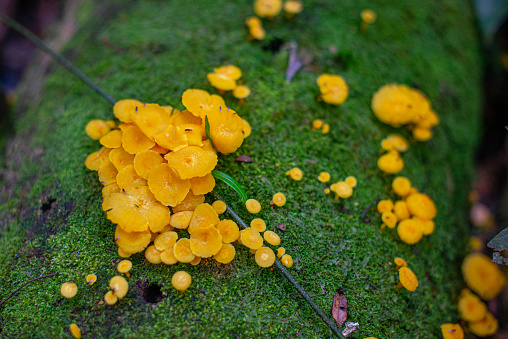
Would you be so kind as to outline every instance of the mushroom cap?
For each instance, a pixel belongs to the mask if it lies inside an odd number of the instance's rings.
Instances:
[[[285,267],[290,268],[293,266],[293,260],[291,256],[287,254],[283,254],[281,258],[281,262]]]
[[[242,118],[243,124],[243,131],[242,129],[244,139],[250,136],[252,131],[251,125],[250,124],[247,120],[243,119]]]
[[[343,181],[341,181],[336,183],[335,190],[334,190],[340,198],[348,198],[353,194],[353,190],[352,187],[345,182]]]
[[[376,21],[377,17],[376,13],[372,10],[368,9],[365,9],[361,11],[361,14],[360,14],[363,21],[368,24],[374,23]]]
[[[121,142],[123,147],[125,151],[131,154],[136,154],[143,151],[148,150],[154,146],[155,146],[155,142],[144,134],[137,126],[133,125],[126,128],[123,132]]]
[[[227,75],[229,77],[234,80],[239,80],[237,79],[241,78],[242,74],[241,70],[236,66],[232,65],[225,65],[215,68],[214,69],[214,73]]]
[[[241,145],[244,139],[244,134],[243,132],[244,126],[242,118],[233,110],[228,107],[220,109],[213,109],[206,113],[210,127],[210,136],[213,141],[216,150],[224,154],[228,154],[236,151]]]
[[[171,117],[171,124],[178,126],[181,125],[188,124],[192,124],[201,125],[203,120],[199,117],[195,115],[188,110],[182,110],[184,111],[174,113]]]
[[[221,214],[223,213],[227,210],[227,206],[225,202],[221,200],[217,200],[212,203],[212,205],[213,209],[218,213],[216,214]]]
[[[330,125],[327,123],[326,122],[323,126],[322,131],[323,134],[327,134],[330,130]]]
[[[261,26],[262,24],[261,20],[257,17],[253,16],[249,17],[248,17],[245,22],[248,27],[250,27]]]
[[[281,240],[280,238],[275,232],[271,231],[265,231],[263,235],[264,240],[269,244],[274,246],[278,246],[280,244]]]
[[[253,214],[256,214],[260,212],[261,210],[261,206],[259,202],[255,199],[248,199],[246,202],[246,207],[249,212]]]
[[[203,90],[197,89],[188,89],[183,93],[182,98],[182,102],[185,107],[189,111],[194,115],[201,118],[204,121],[205,116],[211,111],[216,110],[225,109],[227,106],[221,96],[215,95],[211,95],[207,92]]]
[[[153,264],[159,264],[161,263],[161,259],[160,256],[162,251],[159,250],[153,245],[147,247],[144,254],[147,261]]]
[[[128,258],[133,254],[124,250],[120,247],[118,247],[117,254],[122,258]]]
[[[422,228],[422,231],[423,235],[429,235],[433,233],[435,228],[435,224],[433,220],[429,220],[423,219],[416,217],[412,217],[419,222]]]
[[[284,194],[280,192],[279,192],[275,194],[274,195],[272,199],[273,203],[277,206],[280,207],[284,206],[286,202],[286,198]]]
[[[108,199],[112,194],[116,193],[120,193],[122,192],[120,188],[116,182],[114,182],[102,188],[102,196],[104,200]]]
[[[118,171],[111,161],[109,159],[104,159],[98,170],[98,175],[100,183],[105,186],[109,185],[115,182],[116,182],[116,178],[118,173]]]
[[[181,179],[177,172],[168,164],[162,163],[151,170],[148,179],[148,186],[150,190],[161,203],[166,206],[175,206],[181,203],[186,197],[190,189],[191,185],[189,180]]]
[[[112,148],[119,148],[122,144],[122,140],[123,132],[120,130],[112,130],[100,138],[99,143],[105,147]]]
[[[116,117],[121,121],[125,123],[129,123],[132,122],[131,115],[136,113],[136,107],[140,107],[143,106],[143,103],[137,100],[131,99],[124,99],[116,102],[113,108],[113,112]]]
[[[129,187],[147,186],[147,181],[139,176],[135,170],[133,164],[129,164],[122,169],[118,171],[116,179],[118,186],[122,189]]]
[[[357,186],[357,181],[356,177],[352,176],[347,176],[349,177],[346,177],[345,181],[349,186],[353,188]]]
[[[411,184],[410,180],[405,177],[401,176],[397,176],[392,182],[392,187],[395,193],[400,196],[403,197],[409,194],[411,188]]]
[[[178,234],[177,233],[173,231],[168,231],[170,232],[165,232],[161,233],[155,238],[154,243],[155,248],[160,251],[163,251],[169,248],[173,248],[173,247],[176,242],[178,238]]]
[[[132,262],[129,260],[123,260],[119,262],[117,266],[117,269],[119,273],[125,273],[129,272],[132,268]]]
[[[224,243],[221,248],[213,257],[213,259],[220,263],[224,264],[228,264],[229,263],[234,259],[236,252],[236,250],[234,246],[228,243]]]
[[[399,200],[395,202],[393,209],[394,214],[396,215],[398,220],[403,220],[407,219],[411,217],[407,204],[404,200]]]
[[[90,274],[86,276],[85,280],[88,286],[89,285],[93,285],[97,280],[97,276],[94,274]]]
[[[397,257],[394,259],[394,263],[398,266],[402,267],[406,267],[407,266],[407,262],[403,259],[399,257]]]
[[[189,225],[194,212],[192,211],[180,211],[182,212],[178,212],[171,215],[170,224],[173,227],[179,229],[187,229]]]
[[[259,232],[253,228],[249,227],[245,229],[240,233],[240,237],[242,244],[251,249],[257,250],[258,249],[263,246],[263,239]]]
[[[61,286],[60,291],[62,295],[63,296],[68,299],[72,298],[76,295],[78,290],[77,285],[73,282],[67,281],[69,282],[64,282]]]
[[[231,243],[237,240],[239,236],[239,228],[237,224],[233,220],[226,219],[222,220],[221,220],[217,226],[217,228],[222,237],[222,242],[225,243]]]
[[[388,141],[392,144],[393,148],[394,149],[400,152],[405,152],[407,151],[409,147],[409,143],[408,142],[405,138],[398,134],[389,134],[387,138],[383,139]]]
[[[91,153],[87,158],[85,161],[85,165],[87,169],[95,171],[98,171],[104,160],[109,160],[109,154],[112,149],[106,147],[102,147],[99,151]]]
[[[377,164],[380,170],[386,173],[390,174],[394,174],[399,172],[404,168],[404,163],[399,153],[395,150],[391,150],[379,158]]]
[[[196,195],[203,195],[208,193],[212,191],[215,186],[215,180],[212,174],[210,173],[209,173],[204,176],[200,177],[194,177],[190,179],[191,187],[191,191]]]
[[[497,319],[491,313],[487,311],[485,318],[479,321],[475,322],[470,322],[468,327],[472,333],[478,336],[483,337],[489,336],[494,334],[497,332],[499,324]]]
[[[216,88],[220,90],[226,91],[233,90],[237,87],[236,81],[228,75],[219,73],[220,74],[214,73],[209,73],[208,75],[207,73],[207,78],[211,85]]]
[[[192,280],[190,274],[184,271],[178,271],[173,274],[173,275],[171,279],[172,286],[177,290],[181,292],[185,292],[191,284]]]
[[[122,148],[124,147],[120,147],[115,149],[114,150],[113,148],[109,154],[109,158],[110,160],[117,169],[119,171],[126,167],[127,165],[132,164],[133,164],[134,160],[134,155],[131,154],[127,152]]]
[[[286,0],[284,4],[284,11],[289,14],[296,14],[300,13],[303,9],[303,5],[301,1],[295,0]]]
[[[462,274],[467,285],[484,300],[489,300],[498,295],[506,284],[506,279],[498,266],[490,260],[490,258],[483,254],[479,253],[472,253],[467,255],[462,264]]]
[[[249,27],[249,33],[252,37],[253,38],[257,40],[261,40],[265,38],[266,34],[265,31],[261,25],[257,26],[253,26]]]
[[[406,200],[407,207],[410,213],[415,216],[424,219],[431,220],[436,216],[437,210],[434,203],[431,198],[427,195],[422,193],[410,194]]]
[[[161,262],[167,265],[173,265],[177,263],[178,263],[178,259],[175,257],[174,253],[173,248],[168,248],[161,252],[160,256]]]
[[[198,177],[202,177],[210,173],[216,167],[218,160],[217,155],[213,152],[205,150],[203,148],[195,146],[187,146],[177,151],[171,152],[165,155],[165,158],[170,166],[178,173],[179,178],[183,180]]]
[[[183,211],[193,211],[197,208],[196,207],[203,203],[204,203],[205,199],[204,195],[194,195],[190,190],[185,198],[181,203],[177,205],[172,207],[173,212],[175,213]]]
[[[164,161],[163,157],[157,152],[153,150],[145,150],[136,154],[133,158],[133,162],[134,168],[138,176],[148,181],[149,174],[152,169],[159,165],[163,163]]]
[[[454,324],[449,323],[441,325],[441,330],[443,337],[443,339],[463,339],[464,337],[464,333],[462,327],[458,324]]]
[[[296,180],[294,181],[299,181],[303,178],[303,174],[302,170],[296,167],[286,172],[286,175],[289,175],[291,179]]]
[[[120,276],[115,276],[113,277],[112,277],[109,283],[109,287],[111,288],[113,292],[120,300],[124,298],[128,291],[128,283],[126,279],[124,277]]]
[[[94,120],[92,120],[87,123],[85,130],[87,135],[94,140],[98,140],[105,135],[111,130],[111,127],[105,121],[98,119]]]
[[[193,214],[189,224],[188,231],[191,235],[197,230],[201,228],[205,228],[211,225],[216,226],[219,224],[220,220],[217,213],[215,211],[212,206],[206,203],[204,203],[197,206]]]
[[[390,211],[386,211],[382,213],[382,220],[385,225],[390,228],[394,228],[396,225],[398,220],[396,215],[392,212]]]
[[[159,145],[170,150],[175,151],[179,150],[189,145],[189,140],[184,128],[180,125],[176,125],[170,124],[167,128],[156,135],[154,137],[155,142]]]
[[[104,299],[107,305],[113,305],[117,303],[118,299],[119,299],[117,295],[116,295],[111,291],[109,291],[105,294]]]
[[[330,104],[341,105],[344,103],[348,96],[348,86],[344,79],[338,75],[326,74],[322,74],[317,78],[317,83],[320,88],[321,93],[321,97],[323,101]]]
[[[233,91],[232,93],[235,98],[239,99],[243,99],[249,96],[251,92],[251,91],[247,86],[243,85],[238,85]]]
[[[421,240],[423,234],[421,227],[419,223],[413,219],[405,219],[399,223],[397,228],[397,232],[399,236],[402,241],[408,244],[414,244]]]
[[[377,209],[379,213],[382,213],[388,211],[392,211],[394,206],[393,202],[389,199],[384,199],[386,200],[380,200],[378,204],[377,205]]]
[[[150,231],[148,230],[140,232],[126,232],[119,224],[116,228],[114,238],[117,245],[124,251],[131,254],[140,252],[144,250],[148,245],[150,243],[151,235]]]
[[[394,127],[398,127],[413,122],[417,117],[417,110],[414,95],[409,87],[403,85],[389,84],[380,88],[373,96],[371,104],[371,108],[378,119],[382,122],[390,125]]]
[[[136,126],[149,138],[153,140],[155,136],[165,130],[170,124],[171,115],[162,107],[157,104],[145,104],[140,106],[134,114],[131,114],[131,117]]]
[[[418,280],[416,276],[409,268],[404,266],[399,269],[399,278],[401,283],[403,287],[410,291],[414,291],[418,286]]]
[[[180,238],[175,244],[173,248],[173,252],[175,257],[177,258],[179,262],[186,263],[190,263],[195,257],[195,256],[192,251],[190,245],[190,239],[186,238]]]
[[[268,247],[261,247],[255,251],[255,260],[258,266],[263,267],[270,267],[274,264],[275,260],[275,255],[272,249]]]
[[[82,336],[81,331],[77,324],[73,323],[69,326],[69,329],[73,338],[80,339]]]
[[[256,15],[262,18],[266,17],[266,18],[270,19],[274,17],[279,14],[282,8],[283,4],[282,5],[282,0],[256,0],[254,4],[254,11]]]
[[[257,231],[260,232],[260,233],[265,231],[266,229],[266,224],[264,220],[259,218],[256,218],[251,221],[250,226]]]
[[[413,128],[412,133],[413,136],[415,140],[424,142],[429,140],[431,139],[433,135],[432,131],[429,128],[417,126]]]
[[[320,172],[319,177],[318,175],[318,180],[321,182],[325,183],[329,181],[331,177],[329,173],[327,172]]]
[[[281,247],[277,248],[277,258],[279,258],[279,259],[284,255],[286,251],[284,247]]]
[[[202,258],[207,258],[212,256],[216,254],[221,249],[222,245],[222,237],[218,229],[213,225],[209,225],[208,227],[196,229],[190,236],[190,247],[193,254]]]
[[[477,296],[470,292],[462,294],[459,298],[457,307],[462,319],[469,322],[475,322],[484,319],[487,311],[487,308],[484,302],[481,301]]]

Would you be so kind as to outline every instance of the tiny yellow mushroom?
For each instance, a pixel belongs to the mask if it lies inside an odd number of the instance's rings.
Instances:
[[[258,213],[261,211],[261,206],[259,202],[257,200],[253,199],[248,199],[246,202],[246,207],[249,212],[253,214],[257,214]]]
[[[63,296],[68,299],[72,298],[76,295],[78,290],[77,285],[73,282],[75,281],[70,281],[63,283],[61,286],[60,291]]]
[[[82,336],[81,331],[77,324],[73,323],[69,326],[69,329],[73,338],[80,339]]]
[[[117,269],[119,273],[123,273],[127,276],[125,277],[130,277],[129,271],[131,270],[132,266],[132,262],[129,260],[123,260],[119,262],[117,266]]]
[[[93,285],[97,280],[97,276],[94,274],[90,274],[86,276],[85,280],[87,285]]]
[[[118,296],[113,293],[115,292],[109,291],[105,294],[104,299],[104,301],[109,305],[115,305],[118,300]]]
[[[275,261],[275,255],[272,249],[268,247],[261,247],[256,251],[255,256],[255,260],[259,267],[265,267],[263,268],[269,267],[273,265]]]
[[[293,260],[291,256],[287,254],[283,254],[285,255],[282,255],[281,260],[282,263],[285,267],[290,268],[293,266]]]
[[[279,192],[275,194],[272,199],[273,203],[277,206],[280,207],[284,206],[286,202],[286,198],[284,194],[280,192]]]
[[[171,283],[173,287],[177,290],[181,292],[185,292],[189,287],[191,285],[192,279],[190,274],[185,271],[178,271],[173,274],[173,275],[171,279]]]

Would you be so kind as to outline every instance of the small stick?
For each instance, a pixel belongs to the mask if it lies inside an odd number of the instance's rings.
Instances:
[[[307,302],[322,319],[328,326],[337,337],[344,339],[344,337],[335,324],[331,322],[327,316],[308,294],[305,291],[292,276],[286,268],[282,264],[279,260],[275,260],[275,265],[280,271],[293,285]],[[248,227],[242,219],[226,204],[227,212],[245,229]],[[218,194],[214,192],[215,198],[224,202],[225,202]]]
[[[9,299],[14,295],[20,290],[27,285],[34,281],[44,278],[57,275],[60,273],[56,272],[54,273],[53,273],[35,278],[27,282],[13,292],[6,298],[0,302],[0,306],[1,306]]]
[[[368,205],[368,207],[362,212],[361,219],[364,223],[367,223],[366,219],[365,219],[367,214],[373,206],[377,205],[379,203],[379,199],[376,200],[376,201]]]

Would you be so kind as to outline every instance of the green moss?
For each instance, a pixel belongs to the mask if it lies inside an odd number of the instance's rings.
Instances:
[[[243,185],[248,195],[262,202],[263,209],[259,216],[282,237],[282,244],[294,259],[293,276],[329,315],[336,288],[343,288],[349,301],[348,320],[361,323],[353,337],[438,337],[440,323],[457,321],[454,301],[462,283],[459,266],[468,236],[465,207],[477,126],[479,101],[478,49],[471,10],[459,0],[390,5],[381,3],[374,8],[379,19],[365,34],[359,33],[359,14],[367,1],[307,1],[305,10],[291,22],[281,17],[263,24],[270,37],[298,43],[300,51],[313,59],[288,85],[285,80],[288,52],[267,50],[268,42],[247,41],[244,20],[251,12],[251,2],[206,1],[190,6],[184,1],[142,1],[129,6],[95,31],[85,24],[66,48],[76,56],[74,63],[116,99],[131,98],[181,107],[180,98],[186,88],[200,88],[216,93],[206,80],[206,74],[219,65],[231,63],[243,69],[243,82],[252,89],[252,94],[242,106],[228,93],[225,101],[252,125],[254,131],[237,153],[220,157],[218,169],[234,177]],[[59,272],[58,276],[43,279],[26,286],[0,309],[1,337],[24,337],[36,334],[45,337],[69,335],[68,325],[75,321],[87,337],[143,337],[154,336],[197,337],[289,337],[299,333],[302,338],[329,337],[330,331],[279,272],[259,269],[249,251],[238,245],[234,264],[223,266],[206,261],[196,267],[185,265],[165,266],[148,264],[141,253],[134,256],[129,295],[115,306],[97,305],[106,292],[109,278],[115,274],[116,250],[113,240],[114,229],[101,210],[98,176],[83,166],[86,156],[100,147],[84,134],[84,125],[93,118],[112,119],[112,107],[68,72],[59,69],[47,79],[44,98],[15,122],[16,140],[25,148],[5,162],[19,175],[13,199],[1,205],[14,220],[2,232],[2,243],[12,244],[1,252],[0,294],[2,298],[26,281],[44,274]],[[438,208],[436,232],[413,247],[402,243],[393,230],[379,231],[380,217],[372,208],[365,216],[372,221],[365,224],[359,216],[375,199],[392,197],[389,187],[392,177],[383,175],[376,166],[380,140],[396,130],[377,122],[370,110],[371,95],[389,81],[417,85],[430,98],[442,121],[430,143],[412,143],[409,152],[403,156],[406,166],[402,173],[434,199]],[[314,81],[321,72],[340,73],[350,85],[350,96],[341,108],[316,101],[318,89]],[[320,171],[329,171],[334,182],[354,174],[359,182],[351,199],[338,202],[323,194],[324,185],[316,180]],[[413,293],[396,289],[397,273],[388,263],[398,256],[405,258],[420,280],[420,287]],[[193,275],[193,286],[181,297],[169,284],[172,273],[183,268]],[[141,281],[159,284],[168,297],[156,305],[146,304],[141,295]],[[252,219],[234,192],[220,182],[215,189],[247,223]],[[68,279],[76,279],[80,292],[70,301],[60,296],[59,286]],[[331,133],[324,135],[311,129],[311,121],[319,117],[331,125]],[[282,209],[268,205],[275,191],[285,192],[288,202]],[[296,165],[305,172],[301,182],[289,181],[284,172]],[[95,272],[99,279],[92,287],[84,285],[84,276]],[[253,163],[237,163],[234,158],[243,153],[253,158]],[[288,228],[283,232],[275,228],[281,222]],[[40,208],[52,199],[57,199],[51,207]],[[87,7],[82,12],[88,15],[94,11]],[[408,131],[396,131],[409,137]],[[339,52],[329,52],[334,45]]]

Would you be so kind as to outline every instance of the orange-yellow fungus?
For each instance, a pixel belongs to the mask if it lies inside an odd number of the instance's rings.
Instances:
[[[213,259],[220,263],[224,264],[228,264],[229,263],[234,259],[236,252],[236,250],[234,246],[228,243],[224,243],[218,253],[213,256]]]
[[[458,324],[454,324],[448,323],[440,326],[443,339],[463,339],[464,337],[464,333],[462,327]]]
[[[194,177],[190,179],[191,187],[191,191],[196,195],[203,195],[208,193],[212,191],[215,186],[215,180],[212,174],[210,173],[209,173],[202,177]]]
[[[417,217],[413,217],[419,221],[422,228],[422,233],[425,235],[429,235],[433,233],[435,228],[435,224],[433,220],[431,220],[421,219]]]
[[[129,123],[132,122],[131,115],[132,114],[136,113],[136,107],[144,106],[142,102],[132,99],[125,99],[116,102],[113,108],[113,112],[116,117],[121,121],[125,123]]]
[[[127,152],[122,148],[124,147],[120,147],[115,149],[114,150],[113,148],[109,154],[109,158],[110,160],[117,169],[119,171],[126,167],[127,165],[132,164],[133,164],[134,160],[134,155],[131,154]]]
[[[181,292],[185,292],[190,286],[192,281],[190,274],[184,271],[178,271],[173,274],[173,275],[171,279],[171,283],[173,287],[177,290]]]
[[[216,88],[220,90],[226,91],[233,90],[237,87],[237,85],[236,81],[227,75],[224,74],[210,73],[208,75],[207,73],[207,78],[211,85]]]
[[[246,207],[249,212],[253,214],[257,214],[258,213],[261,211],[261,206],[259,202],[257,200],[253,199],[248,199],[246,202]]]
[[[356,187],[357,183],[357,181],[356,177],[352,176],[347,176],[349,177],[346,177],[345,181],[349,186],[353,188]]]
[[[281,240],[280,238],[275,232],[271,231],[265,231],[263,235],[264,240],[269,244],[274,246],[278,246],[280,244]]]
[[[409,194],[411,187],[411,182],[406,177],[398,176],[392,181],[392,187],[395,193],[400,196],[403,197]]]
[[[470,253],[464,260],[462,264],[462,273],[466,284],[484,300],[489,300],[498,295],[506,284],[506,279],[498,266],[492,262],[490,258],[483,254],[479,253]]]
[[[281,10],[283,5],[281,0],[256,0],[254,4],[254,11],[256,15],[262,18],[266,18],[271,19],[280,13]]]
[[[195,230],[208,227],[210,225],[216,226],[219,224],[220,220],[217,213],[215,211],[212,206],[206,203],[198,205],[195,209],[189,224],[188,230],[189,234],[193,234]]]
[[[175,256],[173,250],[173,248],[169,248],[161,252],[160,256],[161,262],[167,265],[173,265],[177,263],[178,263],[178,259]]]
[[[322,100],[327,103],[337,105],[342,105],[348,97],[348,86],[344,79],[338,75],[326,74],[322,74],[317,78],[317,83],[320,88]]]
[[[415,140],[425,142],[423,141],[427,141],[431,139],[433,135],[432,131],[428,128],[425,128],[417,126],[413,128],[412,133]]]
[[[201,261],[202,258],[198,256],[197,256],[189,263],[194,266],[198,265]]]
[[[97,276],[94,274],[90,274],[86,276],[85,280],[87,285],[93,285],[97,280]]]
[[[250,95],[251,91],[247,86],[243,85],[239,85],[235,88],[234,88],[232,93],[235,98],[240,99],[244,99]]]
[[[263,246],[263,239],[259,232],[251,227],[245,229],[241,232],[240,237],[242,244],[251,249],[257,249]]]
[[[60,291],[62,295],[63,296],[68,299],[73,298],[77,293],[78,289],[76,284],[72,281],[70,281],[63,283],[61,286]]]
[[[168,164],[162,163],[151,170],[148,179],[148,186],[150,190],[161,203],[166,206],[175,206],[181,203],[185,198],[190,190],[191,185],[189,180],[182,180],[174,169]]]
[[[210,257],[214,255],[219,251],[222,246],[222,237],[218,229],[214,225],[210,225],[207,227],[199,228],[195,230],[190,236],[190,247],[193,254],[202,258],[206,258]]]
[[[144,254],[147,261],[151,263],[152,264],[159,264],[161,263],[161,259],[160,256],[162,251],[159,250],[153,245],[147,247]]]
[[[119,148],[122,144],[122,138],[123,132],[120,130],[112,130],[100,138],[99,143],[105,147],[112,148]]]
[[[221,200],[217,200],[212,203],[212,205],[213,209],[218,213],[216,214],[221,214],[223,213],[227,210],[227,206],[225,202]]]
[[[128,277],[130,277],[130,273],[128,272],[131,270],[132,266],[132,262],[129,260],[123,260],[119,262],[117,266],[117,270],[119,273],[123,273]]]
[[[125,151],[131,154],[136,154],[143,151],[148,150],[154,146],[155,146],[155,142],[146,136],[138,127],[133,125],[125,129],[123,132],[121,143]]]
[[[394,263],[397,265],[397,269],[401,267],[405,267],[407,266],[407,262],[403,259],[399,257],[397,257],[394,259]]]
[[[118,171],[111,161],[109,159],[105,159],[99,168],[98,173],[100,183],[105,186],[109,185],[115,182],[116,182],[116,178],[118,173]]]
[[[102,147],[99,151],[91,153],[87,158],[85,161],[85,165],[89,170],[98,171],[104,160],[109,160],[109,153],[110,153],[112,149],[104,147]]]
[[[173,247],[176,242],[178,238],[178,234],[177,233],[173,231],[168,231],[170,232],[165,232],[158,235],[155,239],[153,243],[156,249],[160,251],[163,251],[169,248],[173,248]]]
[[[263,25],[259,25],[255,26],[250,26],[249,29],[249,33],[252,38],[258,40],[262,40],[264,39],[266,35],[265,31],[262,26]]]
[[[293,260],[291,256],[287,254],[283,254],[281,258],[281,262],[285,267],[290,268],[293,266]]]
[[[275,255],[272,249],[268,247],[261,247],[255,251],[255,260],[258,266],[266,268],[266,267],[270,267],[274,264],[275,260]]]
[[[404,266],[399,269],[399,276],[400,282],[404,288],[405,288],[409,291],[414,291],[418,286],[418,280],[415,274],[407,267]]]
[[[377,205],[377,209],[379,213],[382,213],[388,211],[392,211],[394,206],[392,200],[388,199],[384,200],[380,200],[378,204]]]
[[[398,225],[397,232],[399,236],[402,241],[408,244],[414,244],[418,242],[422,238],[423,234],[421,227],[419,223],[413,219],[406,219],[401,221]]]
[[[69,326],[69,329],[73,338],[79,339],[82,338],[81,330],[80,329],[77,324],[73,323]]]
[[[228,107],[225,108],[215,109],[206,114],[208,118],[210,126],[210,136],[214,143],[216,150],[224,154],[228,154],[237,150],[243,142],[244,138],[243,129],[244,127],[242,118],[234,111]]]
[[[398,220],[404,220],[410,218],[411,216],[406,202],[402,200],[400,200],[395,202],[393,209],[394,214],[396,215]]]
[[[287,14],[290,17],[301,12],[303,9],[303,5],[301,1],[297,0],[286,0],[284,3],[284,10]]]
[[[324,124],[323,120],[319,119],[315,119],[314,121],[313,119],[312,128],[313,130],[320,129],[323,125]]]
[[[152,169],[164,162],[163,157],[157,152],[153,150],[145,150],[136,154],[133,159],[134,168],[137,174],[143,179],[148,180],[149,174]]]
[[[409,212],[413,215],[423,219],[431,220],[436,216],[437,210],[434,203],[431,198],[427,195],[422,193],[418,193],[412,194],[406,199],[406,202]]]
[[[117,245],[124,251],[128,253],[137,253],[143,251],[147,247],[150,242],[151,236],[150,232],[148,230],[143,232],[127,232],[123,230],[123,228],[117,225],[115,232],[114,238]]]
[[[491,313],[487,311],[485,318],[479,321],[475,322],[469,322],[469,330],[475,335],[480,337],[484,337],[492,335],[496,333],[499,326],[498,321]]]
[[[131,164],[126,166],[118,172],[116,179],[118,186],[122,189],[129,187],[140,186],[147,186],[147,181],[139,176],[136,172],[133,164]]]
[[[192,211],[180,211],[182,212],[178,212],[171,215],[170,224],[173,227],[179,229],[186,229],[189,225],[194,212]]]
[[[217,164],[218,160],[217,155],[213,152],[208,151],[196,146],[187,146],[177,151],[171,152],[165,155],[165,158],[170,166],[177,172],[179,177],[183,180],[195,177],[203,177],[212,171]]]
[[[120,247],[118,247],[117,252],[118,255],[122,258],[129,258],[132,254],[133,253],[127,252]]]
[[[228,219],[223,219],[225,220],[221,220],[217,226],[217,228],[220,233],[222,237],[222,242],[225,243],[231,243],[237,240],[239,236],[239,228],[237,224],[233,221]]]
[[[222,74],[226,75],[234,80],[238,80],[242,77],[242,73],[240,69],[236,66],[232,65],[224,65],[226,66],[222,66],[215,68],[214,69],[214,73],[218,74]]]
[[[279,258],[279,259],[284,255],[286,251],[284,247],[281,247],[277,248],[277,258]]]
[[[121,189],[116,182],[114,182],[102,188],[102,195],[103,199],[108,199],[112,194],[117,193],[121,193]]]
[[[251,221],[250,226],[257,231],[260,232],[260,233],[265,231],[266,229],[266,225],[265,221],[259,218],[256,218]]]
[[[203,203],[204,203],[205,199],[204,195],[194,195],[190,189],[187,195],[183,201],[179,204],[173,207],[172,208],[173,212],[175,213],[183,211],[193,211],[197,208],[196,207]]]
[[[118,301],[118,297],[111,291],[109,291],[105,294],[104,298],[104,302],[105,301],[107,305],[113,305],[117,303]]]
[[[318,175],[318,180],[321,182],[325,183],[329,181],[331,177],[329,173],[327,172],[320,172],[319,177]]]
[[[91,138],[94,140],[98,140],[102,138],[102,137],[110,132],[111,128],[105,121],[97,119],[98,120],[91,120],[86,126],[86,134]]]
[[[391,150],[379,158],[377,164],[380,170],[386,173],[390,174],[394,174],[399,172],[404,168],[404,163],[399,153],[395,150]]]
[[[243,131],[242,129],[244,139],[250,136],[251,135],[252,129],[250,123],[244,119],[242,119],[243,123]]]
[[[389,211],[386,211],[382,213],[382,220],[385,225],[390,228],[394,228],[396,225],[398,220],[395,214]]]
[[[257,17],[253,16],[249,17],[248,17],[245,22],[248,27],[253,27],[262,25],[262,24],[261,20]]]
[[[417,117],[417,112],[414,101],[414,96],[411,89],[405,85],[389,84],[380,88],[373,96],[371,106],[374,113],[379,120],[394,127],[399,127],[414,121]]]
[[[345,182],[343,181],[339,181],[341,182],[336,183],[335,189],[335,193],[341,198],[348,198],[353,194],[353,190],[352,187]]]
[[[372,10],[368,9],[363,9],[360,14],[362,21],[368,24],[374,23],[375,22],[377,17],[376,13]]]
[[[138,128],[149,138],[153,140],[155,136],[163,131],[169,126],[171,117],[169,113],[162,107],[157,104],[145,104],[137,108],[137,111],[133,114],[131,114],[131,118]]]
[[[190,124],[200,125],[202,124],[202,120],[200,117],[196,116],[189,111],[190,110],[185,110],[181,111],[175,110],[175,112],[171,117],[171,124],[175,125]]]
[[[185,263],[189,263],[193,260],[195,256],[192,251],[190,245],[190,239],[186,238],[180,238],[175,244],[173,248],[174,255],[177,259],[180,262]]]
[[[303,176],[303,173],[301,169],[295,167],[295,168],[292,169],[286,172],[286,175],[289,175],[292,180],[298,181],[302,180]]]
[[[326,122],[323,126],[322,131],[323,134],[325,134],[329,133],[330,129],[330,125],[327,123]]]
[[[482,320],[485,317],[487,310],[485,303],[480,300],[477,296],[470,292],[462,294],[459,298],[457,307],[462,319],[469,322],[473,322]]]
[[[163,147],[173,151],[177,151],[189,145],[189,139],[185,129],[180,126],[169,125],[165,130],[154,136],[154,139],[157,144]]]
[[[284,194],[280,192],[279,192],[275,194],[274,195],[272,199],[273,203],[277,206],[280,207],[284,206],[286,202],[286,198]]]
[[[225,109],[227,107],[224,101],[221,96],[215,95],[211,95],[207,92],[203,90],[197,89],[188,89],[183,93],[182,98],[182,102],[185,107],[189,111],[194,115],[204,120],[205,116],[211,112],[215,110]]]
[[[109,286],[112,290],[113,292],[120,300],[124,298],[128,291],[128,283],[124,277],[120,276],[115,276],[110,279]]]
[[[389,141],[392,145],[393,149],[394,149],[400,152],[405,152],[407,151],[409,147],[409,143],[408,142],[405,138],[398,134],[390,134],[385,140]]]

